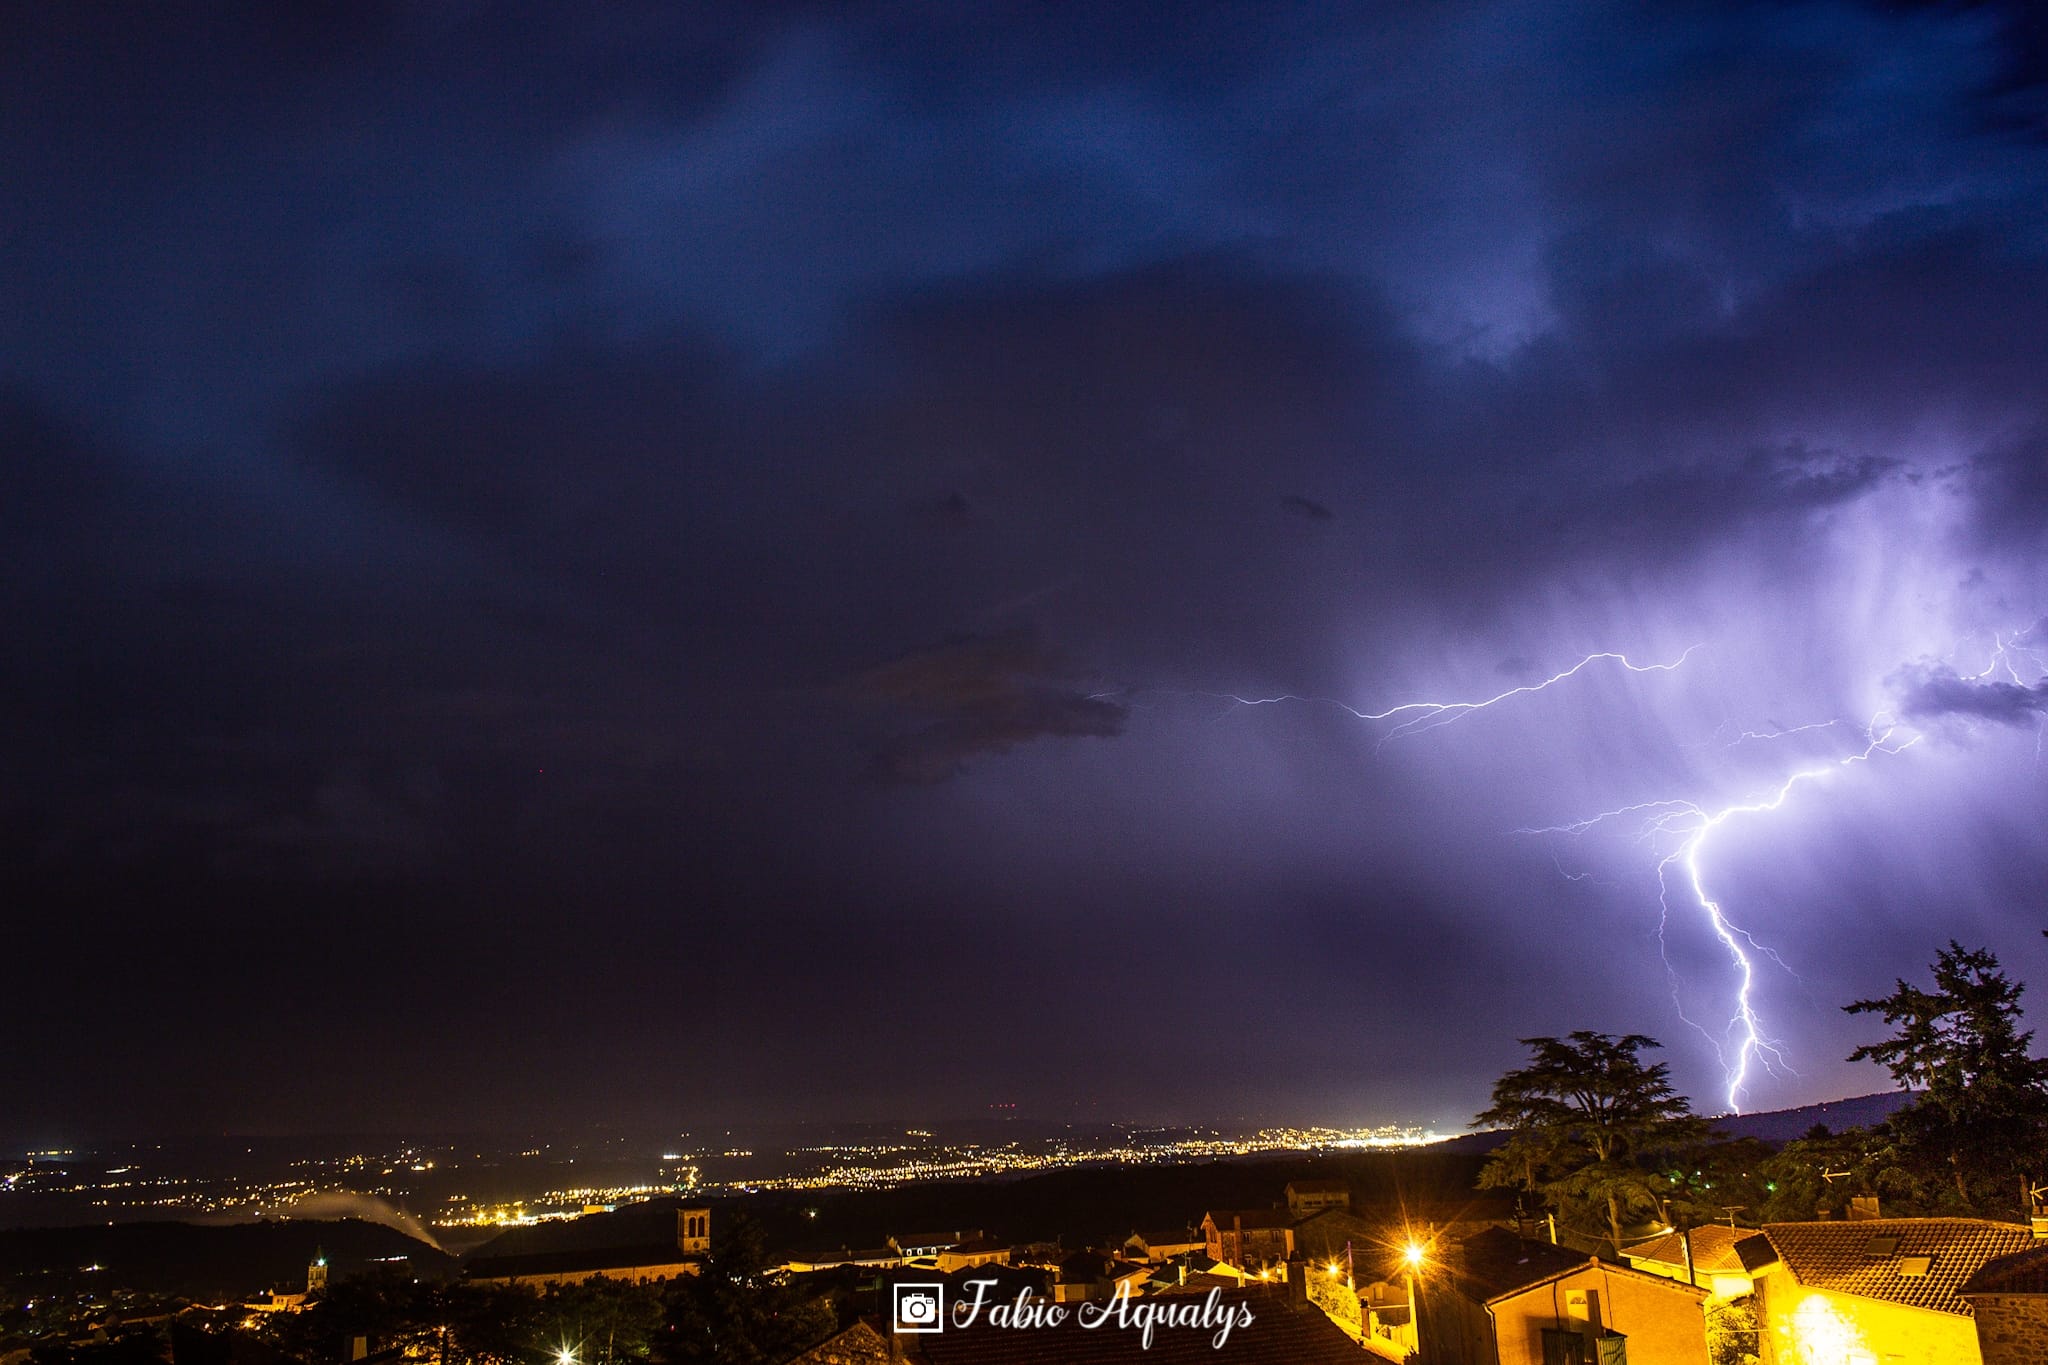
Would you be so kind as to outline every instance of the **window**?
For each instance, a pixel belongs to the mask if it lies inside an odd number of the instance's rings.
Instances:
[[[1592,1365],[1586,1338],[1581,1332],[1558,1329],[1543,1329],[1542,1334],[1542,1351],[1543,1365]]]

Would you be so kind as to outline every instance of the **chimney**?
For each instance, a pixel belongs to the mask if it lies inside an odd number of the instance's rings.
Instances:
[[[1850,1201],[1847,1217],[1849,1221],[1866,1221],[1880,1219],[1879,1197],[1872,1195],[1867,1196],[1853,1196]]]
[[[350,1362],[356,1362],[365,1359],[368,1354],[368,1340],[366,1336],[357,1335],[350,1338],[348,1358]]]

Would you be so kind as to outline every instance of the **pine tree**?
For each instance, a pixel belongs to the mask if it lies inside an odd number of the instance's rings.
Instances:
[[[1844,1006],[1849,1014],[1878,1013],[1895,1030],[1888,1040],[1855,1049],[1849,1059],[1878,1061],[1916,1100],[1887,1124],[1900,1160],[1931,1186],[1947,1185],[1961,1210],[1975,1212],[2012,1207],[2021,1180],[2040,1175],[2041,1149],[2048,1136],[2048,1061],[2030,1056],[2031,1030],[2021,1029],[2021,985],[2004,975],[1995,956],[1985,949],[1965,949],[1953,939],[1932,964],[1932,990],[1898,980],[1892,994]]]
[[[1661,1045],[1647,1036],[1577,1031],[1565,1038],[1539,1037],[1519,1040],[1532,1051],[1530,1065],[1504,1074],[1493,1088],[1493,1104],[1476,1118],[1474,1126],[1510,1129],[1513,1137],[1480,1174],[1484,1187],[1527,1187],[1561,1208],[1601,1221],[1618,1252],[1625,1214],[1658,1210],[1664,1192],[1655,1161],[1705,1138],[1705,1124],[1691,1113],[1688,1101],[1671,1087],[1666,1064],[1646,1064],[1639,1054]]]

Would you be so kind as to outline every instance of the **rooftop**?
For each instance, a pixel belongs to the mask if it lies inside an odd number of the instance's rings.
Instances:
[[[1738,1275],[1749,1274],[1749,1268],[1735,1248],[1742,1240],[1763,1236],[1755,1230],[1735,1228],[1719,1225],[1707,1225],[1691,1229],[1691,1263],[1696,1273]],[[1627,1249],[1623,1253],[1631,1262],[1648,1261],[1683,1271],[1686,1265],[1685,1233],[1674,1232]]]
[[[1962,1316],[1972,1316],[1972,1309],[1957,1291],[1989,1262],[2027,1250],[2036,1243],[2027,1226],[1978,1219],[1930,1218],[1770,1224],[1763,1230],[1784,1266],[1800,1285]]]
[[[1498,1228],[1489,1228],[1467,1238],[1460,1244],[1462,1255],[1452,1260],[1449,1274],[1463,1292],[1484,1302],[1585,1266],[1593,1257],[1544,1242],[1530,1241]]]
[[[1220,1231],[1228,1232],[1240,1228],[1246,1231],[1289,1228],[1296,1220],[1287,1209],[1266,1209],[1212,1210],[1205,1217],[1212,1220]]]
[[[2036,1245],[2025,1250],[1988,1260],[1966,1280],[1957,1292],[1965,1297],[1983,1294],[2048,1294],[2048,1245],[2037,1240]]]

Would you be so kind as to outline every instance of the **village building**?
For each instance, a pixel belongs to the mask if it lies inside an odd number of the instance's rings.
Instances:
[[[1744,1241],[1740,1249],[1756,1282],[1762,1365],[1832,1365],[1839,1361],[1901,1359],[1921,1365],[1978,1365],[1982,1361],[1972,1300],[1959,1292],[1989,1263],[2033,1247],[2033,1232],[2024,1225],[1965,1218],[1876,1219],[1768,1224],[1765,1245]]]
[[[1972,1307],[1979,1351],[1983,1365],[2048,1365],[2048,1245],[2037,1235],[2036,1244],[2028,1249],[1984,1262],[1956,1291]]]
[[[1291,1213],[1300,1218],[1334,1208],[1350,1208],[1351,1194],[1348,1182],[1331,1179],[1309,1179],[1290,1182],[1285,1188],[1286,1202]]]
[[[1709,1359],[1702,1306],[1708,1291],[1547,1243],[1527,1240],[1501,1229],[1489,1229],[1456,1243],[1445,1242],[1413,1271],[1420,1356],[1432,1365],[1601,1365],[1614,1359],[1658,1365],[1706,1365]]]
[[[1201,1227],[1204,1239],[1204,1251],[1213,1260],[1243,1269],[1256,1270],[1284,1263],[1294,1254],[1293,1215],[1282,1209],[1241,1209],[1237,1210],[1213,1210],[1205,1214]]]
[[[1624,1256],[1633,1268],[1707,1289],[1714,1301],[1728,1301],[1753,1293],[1754,1281],[1738,1247],[1744,1240],[1764,1238],[1759,1231],[1715,1224],[1669,1233],[1625,1249]]]

